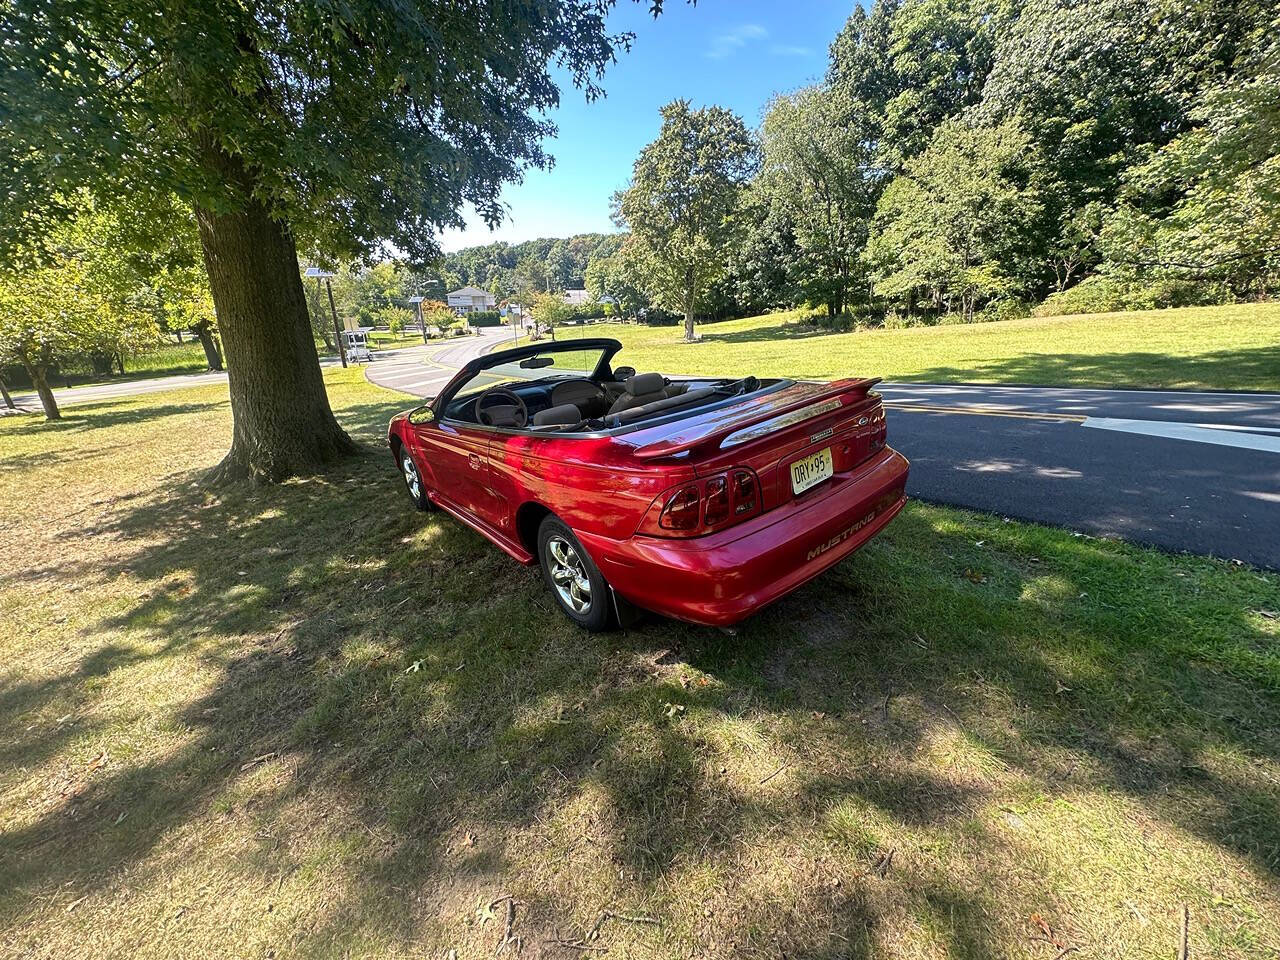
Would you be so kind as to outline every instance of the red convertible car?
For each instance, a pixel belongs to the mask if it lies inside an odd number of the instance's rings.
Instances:
[[[571,619],[594,631],[614,624],[624,603],[695,623],[729,627],[816,576],[875,536],[902,509],[909,463],[886,444],[885,414],[873,379],[848,379],[827,383],[777,379],[678,379],[611,365],[621,345],[614,339],[581,339],[495,352],[467,363],[434,400],[392,419],[388,440],[409,495],[419,509],[443,508],[524,564],[539,563],[551,594]]]

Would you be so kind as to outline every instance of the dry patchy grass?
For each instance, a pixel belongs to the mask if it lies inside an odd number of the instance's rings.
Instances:
[[[228,413],[219,388],[74,408],[60,426],[13,418],[0,422],[0,760],[0,951],[15,956],[493,956],[503,936],[509,894],[523,957],[585,955],[551,941],[585,938],[612,957],[1055,957],[1070,946],[1092,957],[1174,957],[1183,903],[1189,905],[1193,956],[1273,957],[1280,945],[1280,631],[1278,579],[1232,564],[1166,555],[962,512],[914,504],[877,543],[729,636],[654,619],[626,633],[589,637],[555,614],[535,572],[518,567],[451,520],[409,511],[378,435],[400,399],[359,382],[360,371],[328,371],[334,403],[371,452],[327,475],[260,492],[207,493],[192,483],[228,442]]]

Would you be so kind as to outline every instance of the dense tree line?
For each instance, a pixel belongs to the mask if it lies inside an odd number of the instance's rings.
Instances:
[[[619,237],[537,241],[519,254],[502,245],[462,251],[449,259],[470,278],[491,279],[528,256],[543,262],[549,290],[564,280],[552,267],[572,243],[587,286],[598,296],[612,296],[627,314],[725,316],[808,302],[838,322],[890,312],[924,320],[1016,316],[1043,302],[1046,313],[1214,302],[1271,295],[1280,276],[1280,12],[1259,0],[1204,3],[1197,0],[882,0],[856,9],[832,44],[824,82],[774,98],[749,143],[740,120],[717,107],[693,110],[680,100],[667,106],[661,135],[638,157],[631,185],[615,198],[616,222],[631,233]],[[582,268],[581,251],[595,243]]]

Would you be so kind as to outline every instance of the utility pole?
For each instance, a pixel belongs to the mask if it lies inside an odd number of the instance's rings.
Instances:
[[[415,311],[420,324],[422,339],[425,346],[428,342],[428,340],[424,316],[422,310],[422,304],[425,298],[420,296],[409,297],[409,302],[414,305]]]
[[[342,367],[347,368],[347,360],[345,352],[345,346],[341,328],[336,312],[336,306],[332,292],[330,280],[326,276],[325,284],[331,308],[335,329],[335,334],[338,340],[339,353]]]
[[[304,275],[310,278],[314,277],[317,281],[317,293],[319,298],[320,288],[320,281],[324,279],[333,318],[335,334],[342,368],[347,368],[347,361],[345,351],[345,346],[341,328],[336,311],[336,307],[331,287],[330,280],[335,274],[316,267],[308,267]]]

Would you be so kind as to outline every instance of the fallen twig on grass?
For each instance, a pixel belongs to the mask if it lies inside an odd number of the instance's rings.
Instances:
[[[607,952],[607,948],[586,943],[581,940],[565,940],[560,937],[557,931],[553,929],[553,937],[544,941],[545,944],[561,947],[565,949],[574,950],[582,952],[604,953]]]
[[[593,941],[597,939],[603,925],[607,920],[614,919],[631,923],[661,926],[661,922],[657,918],[641,915],[631,915],[619,913],[605,908],[601,913],[585,937],[585,941]]]
[[[896,848],[890,848],[887,853],[881,855],[873,867],[873,871],[880,877],[884,877],[887,873],[892,863]]]
[[[257,765],[265,762],[277,756],[278,751],[272,751],[253,758],[240,766],[240,771],[243,772]]]
[[[503,937],[495,952],[495,956],[499,955],[511,944],[515,943],[517,954],[519,950],[519,939],[513,937],[513,926],[515,918],[515,899],[508,895],[495,902],[492,906],[504,898],[506,902],[506,912]]]
[[[789,764],[784,763],[770,774],[758,782],[762,785],[767,783],[786,769]]]
[[[945,704],[942,704],[943,708],[955,721],[962,733],[967,733],[963,723],[958,716],[950,707]]]
[[[1189,960],[1189,907],[1184,903],[1182,909],[1182,917],[1180,939],[1179,960]]]

